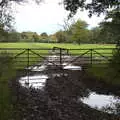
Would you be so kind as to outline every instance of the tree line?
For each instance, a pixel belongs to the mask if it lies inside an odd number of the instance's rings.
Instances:
[[[2,26],[0,28],[0,42],[31,42],[48,43],[74,43],[78,44],[89,43],[95,44],[96,43],[104,44],[105,43],[112,44],[116,42],[119,36],[119,32],[120,22],[118,14],[116,17],[114,11],[112,11],[105,17],[106,21],[103,22],[97,27],[89,29],[88,28],[89,25],[84,21],[82,20],[78,20],[75,22],[69,25],[67,25],[67,24],[63,27],[67,29],[57,31],[56,33],[49,35],[45,32],[39,34],[35,32],[31,32],[29,31],[25,32],[21,32],[21,33],[14,31],[16,30],[8,31],[4,30]],[[107,19],[112,18],[112,20],[110,21]],[[112,14],[113,12],[114,14],[114,15]]]
[[[17,31],[11,29],[12,27],[12,21],[14,21],[14,18],[12,14],[12,2],[18,3],[22,3],[26,0],[1,0],[0,3],[0,42],[52,42],[63,43],[75,43],[79,44],[84,43],[118,43],[120,39],[119,31],[120,27],[120,1],[118,0],[92,0],[88,2],[87,0],[63,0],[63,2],[64,8],[70,12],[69,18],[75,14],[76,14],[77,10],[79,9],[84,10],[88,10],[89,14],[87,14],[91,17],[94,14],[100,15],[102,13],[106,13],[106,17],[104,21],[98,27],[90,29],[88,29],[88,25],[85,21],[79,20],[70,25],[67,29],[61,30],[51,35],[47,35],[47,33],[45,32],[39,35],[35,32],[21,32],[23,33],[15,32]],[[42,0],[34,0],[38,5],[39,3]]]

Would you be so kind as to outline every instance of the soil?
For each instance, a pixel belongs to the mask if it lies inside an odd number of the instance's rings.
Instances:
[[[78,98],[81,97],[88,96],[89,92],[88,91],[89,89],[94,90],[100,93],[105,92],[108,94],[113,93],[119,94],[119,89],[118,88],[114,89],[114,86],[107,85],[106,83],[102,82],[98,82],[95,77],[88,76],[86,72],[84,71],[77,71],[65,70],[58,69],[54,70],[58,73],[62,73],[58,77],[57,75],[53,77],[48,79],[45,86],[42,90],[32,88],[28,89],[24,87],[20,86],[18,80],[16,80],[12,81],[11,87],[13,96],[13,100],[12,101],[15,109],[14,110],[14,115],[13,120],[120,120],[120,117],[116,115],[106,113],[98,111],[98,110],[91,108],[85,104],[80,101],[78,101]],[[51,69],[50,69],[46,71],[47,73],[51,74],[55,71]]]

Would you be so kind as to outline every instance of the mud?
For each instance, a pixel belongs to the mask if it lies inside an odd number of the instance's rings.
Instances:
[[[98,82],[94,77],[88,76],[86,72],[84,71],[78,71],[58,69],[47,69],[49,70],[43,72],[47,73],[53,77],[47,79],[44,89],[45,90],[30,88],[29,89],[20,85],[18,79],[12,82],[11,88],[13,92],[13,97],[14,109],[14,120],[104,120],[120,120],[120,117],[117,115],[105,113],[92,108],[78,100],[81,97],[87,97],[89,94],[89,90],[95,90],[96,92],[108,94],[114,94],[115,90],[114,91],[114,86],[110,86],[102,82]],[[52,76],[52,72],[53,74],[55,70],[57,72],[55,73],[60,73],[60,76],[56,75]],[[120,89],[116,89],[116,91],[119,90]],[[116,93],[119,94],[119,92]]]

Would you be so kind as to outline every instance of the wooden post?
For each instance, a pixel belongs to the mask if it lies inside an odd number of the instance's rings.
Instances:
[[[60,48],[60,67],[62,67],[62,48]]]
[[[28,83],[27,83],[29,87],[29,57],[30,57],[29,54],[29,49],[27,49],[27,61],[28,59],[27,64],[27,72],[28,80],[27,81]]]
[[[91,66],[93,62],[92,59],[93,55],[92,54],[93,49],[90,49],[90,54]]]

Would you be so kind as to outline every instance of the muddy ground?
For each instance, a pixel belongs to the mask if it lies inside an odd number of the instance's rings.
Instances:
[[[12,100],[14,107],[14,113],[13,120],[120,120],[120,116],[115,115],[102,112],[99,111],[91,108],[87,105],[78,100],[78,98],[86,96],[90,95],[89,94],[89,89],[93,90],[97,92],[105,92],[109,94],[111,93],[119,95],[119,88],[114,89],[115,86],[110,86],[103,82],[103,83],[97,81],[96,78],[88,76],[86,72],[84,71],[78,71],[64,70],[56,69],[56,72],[61,73],[60,76],[55,76],[51,78],[47,79],[47,81],[45,87],[41,90],[32,88],[28,89],[24,87],[23,87],[19,84],[18,79],[12,81],[11,86],[13,98]],[[51,75],[53,71],[51,69],[47,71]]]

